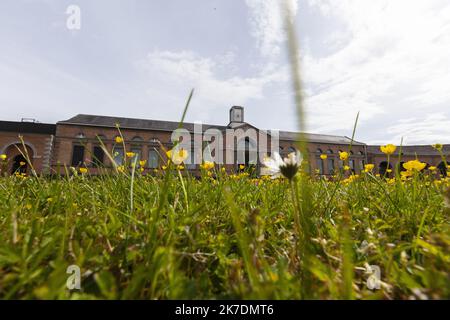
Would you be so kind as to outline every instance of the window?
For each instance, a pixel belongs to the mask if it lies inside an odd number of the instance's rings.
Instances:
[[[117,165],[123,165],[124,161],[124,152],[123,147],[116,147],[118,148],[114,148],[113,154],[114,160]]]
[[[333,151],[330,149],[328,149],[327,152],[327,154],[333,154]]]
[[[330,175],[333,175],[335,171],[334,165],[335,167],[334,159],[330,158],[328,158],[327,161],[328,161],[327,166],[328,164],[328,171]]]
[[[142,151],[140,147],[135,146],[131,148],[131,152],[132,152],[136,155],[132,158],[131,159],[131,163],[134,163],[135,161],[139,162],[142,157],[141,158]],[[137,157],[137,161],[136,159]]]
[[[74,145],[73,148],[72,157],[72,161],[71,165],[74,166],[78,166],[83,163],[84,159],[84,150],[85,150],[84,146],[78,145]]]
[[[196,169],[195,149],[196,148],[192,147],[190,152],[189,153],[188,157],[189,161],[188,162],[190,163],[186,163],[186,165],[187,169],[194,170]]]
[[[354,173],[355,170],[355,164],[353,159],[352,159],[350,160],[349,161],[349,166]]]
[[[289,147],[288,150],[289,155],[291,153],[295,153],[296,151],[297,150],[293,147]]]
[[[318,158],[317,161],[317,169],[319,170],[319,174],[323,174],[324,172],[324,167],[323,163],[324,164],[322,159],[320,158]]]
[[[103,149],[99,146],[94,146],[93,149],[93,156],[92,161],[95,166],[103,166],[104,162],[104,153]]]
[[[316,151],[316,153],[320,155],[321,153],[322,155],[322,150],[319,148],[317,148]]]
[[[361,171],[363,171],[365,166],[365,161],[366,160],[363,159],[359,160],[359,167]]]
[[[148,162],[148,167],[153,169],[159,167],[159,156],[157,151],[154,148],[149,151]]]

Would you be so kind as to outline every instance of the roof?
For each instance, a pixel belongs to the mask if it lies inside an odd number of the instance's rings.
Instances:
[[[321,143],[340,144],[350,144],[352,139],[346,136],[329,135],[323,134],[319,134],[305,133],[306,137],[309,142]],[[294,141],[298,140],[299,133],[297,132],[280,131],[279,134],[280,140],[287,140]],[[365,143],[360,142],[353,140],[352,145],[365,145]]]
[[[118,123],[121,129],[157,130],[160,131],[173,131],[177,129],[179,125],[179,122],[170,121],[152,120],[132,118],[93,115],[79,114],[67,120],[58,122],[60,124],[81,125],[85,126],[108,127],[114,128]],[[202,124],[203,131],[210,128],[225,129],[225,126]],[[182,127],[190,131],[194,131],[194,123],[183,123]]]
[[[39,123],[29,122],[7,121],[0,121],[0,131],[5,132],[29,133],[42,134],[55,134],[56,130],[56,125],[54,124]]]
[[[69,119],[58,122],[58,124],[79,125],[85,126],[106,127],[114,128],[118,123],[121,129],[155,130],[162,131],[173,131],[178,128],[179,124],[178,122],[170,121],[154,120],[131,118],[108,116],[79,114]],[[313,134],[309,133],[305,134],[310,142],[336,144],[350,144],[351,140],[352,139],[345,136],[341,136],[320,134]],[[298,132],[279,131],[280,140],[285,140],[296,141],[298,138]],[[230,127],[226,126],[207,124],[202,124],[203,131],[213,128],[224,130]],[[190,131],[194,132],[194,123],[183,123],[182,127]],[[365,145],[364,143],[353,141],[353,145]],[[249,123],[243,123],[236,126],[237,127],[241,127],[246,125],[251,126]]]
[[[402,146],[401,149],[403,155],[415,156],[416,154],[422,156],[440,156],[440,153],[430,145],[413,145],[409,146]],[[376,155],[385,155],[380,151],[380,146],[373,145],[367,147],[367,152]],[[448,154],[450,150],[450,145],[443,145],[443,150],[444,154]],[[400,149],[399,145],[394,154],[397,156]]]

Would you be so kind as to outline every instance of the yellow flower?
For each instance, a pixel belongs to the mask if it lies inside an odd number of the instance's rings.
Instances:
[[[380,146],[380,148],[381,152],[386,153],[384,154],[390,155],[394,153],[396,149],[396,146],[392,144],[388,144],[384,146]]]
[[[33,207],[32,206],[31,204],[26,204],[25,208],[29,210]]]
[[[205,161],[202,165],[200,165],[201,168],[206,170],[210,170],[214,168],[214,163],[209,161]]]
[[[442,151],[443,147],[443,145],[441,144],[433,144],[432,147],[438,151]]]
[[[162,168],[162,170],[166,170],[167,168],[167,166],[163,165]]]
[[[126,152],[126,156],[129,158],[131,158],[135,156],[135,153],[133,152]]]
[[[411,171],[415,171],[413,170],[419,171],[423,170],[426,166],[426,163],[423,163],[417,160],[412,160],[403,164],[403,166],[406,170]]]
[[[7,158],[6,154],[1,154],[0,157],[1,160],[6,160]]]
[[[349,166],[345,165],[344,168],[345,171],[347,171],[351,169]]]
[[[166,152],[167,157],[172,160],[175,164],[179,165],[180,164],[186,160],[188,156],[188,151],[182,148],[181,148],[177,150],[170,150]]]
[[[430,166],[429,169],[431,171],[436,171],[437,169],[437,167],[435,166]]]
[[[221,170],[222,172],[226,172],[226,168],[224,167],[222,167]]]
[[[19,164],[21,165],[19,166],[25,166],[26,164],[26,162],[22,161],[21,160]]]
[[[144,170],[143,166],[142,168],[141,166],[139,169],[140,172],[143,172]]]
[[[245,167],[245,165],[241,164],[240,166],[239,164],[239,167],[242,171]]]
[[[327,159],[327,155],[326,154],[322,154],[321,153],[320,158],[323,160]]]
[[[139,163],[140,166],[143,167],[144,167],[147,161],[145,160],[140,160]]]
[[[386,171],[387,173],[391,173],[392,171],[392,169],[387,169]]]
[[[125,171],[125,167],[122,165],[120,166],[119,167],[118,165],[117,170],[122,173]]]
[[[184,166],[182,165],[178,165],[177,168],[177,170],[183,170],[184,168]]]
[[[118,135],[115,139],[115,142],[118,143],[122,143],[123,142],[123,138],[119,136]]]
[[[346,151],[342,152],[339,152],[339,156],[342,161],[343,161],[347,160],[349,156],[348,152],[344,152]]]
[[[364,167],[364,171],[367,172],[369,172],[373,170],[374,168],[374,164],[366,164]]]
[[[48,199],[47,197],[47,202],[51,203],[52,201],[53,203],[53,198],[49,197]]]
[[[82,174],[84,174],[88,172],[88,169],[83,167],[81,167],[80,169],[79,167],[79,172]]]

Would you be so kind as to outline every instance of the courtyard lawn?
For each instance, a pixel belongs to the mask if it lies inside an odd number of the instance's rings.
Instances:
[[[299,174],[291,183],[288,179],[253,178],[247,173],[228,175],[218,168],[204,167],[201,179],[191,177],[183,169],[170,166],[164,170],[132,174],[126,169],[113,175],[91,176],[87,170],[66,176],[50,178],[16,176],[0,178],[0,299],[211,299],[221,298],[230,299],[441,299],[450,298],[450,251],[448,178],[440,178],[433,172],[417,171],[408,176],[386,179],[367,172],[357,176],[336,177],[334,181]],[[65,273],[71,264],[81,269],[81,290],[68,290],[66,283],[71,274]]]

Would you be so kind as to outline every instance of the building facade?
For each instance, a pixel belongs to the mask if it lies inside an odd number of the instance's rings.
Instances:
[[[144,170],[152,171],[164,165],[167,161],[166,152],[174,146],[174,141],[179,141],[180,146],[190,151],[185,168],[197,174],[202,159],[213,160],[225,167],[228,172],[238,171],[242,164],[246,167],[253,166],[258,172],[263,157],[277,151],[283,156],[296,151],[298,133],[294,132],[261,130],[244,121],[244,111],[242,107],[235,106],[230,109],[230,117],[228,125],[202,125],[194,123],[185,123],[180,127],[178,122],[126,118],[80,114],[69,119],[52,124],[0,121],[0,154],[5,154],[8,160],[6,171],[11,174],[18,171],[30,173],[33,169],[38,173],[48,174],[63,173],[67,167],[87,167],[93,175],[126,161],[126,152],[131,152],[140,160],[145,160]],[[379,146],[371,146],[344,136],[316,134],[306,134],[308,142],[309,168],[325,175],[331,175],[343,168],[343,163],[339,158],[339,152],[348,150],[352,144],[348,164],[353,172],[358,173],[362,171],[366,163],[374,163],[376,172],[384,174],[387,169],[402,168],[399,158],[403,162],[418,158],[429,165],[437,166],[444,174],[447,169],[440,154],[430,146],[404,146],[394,154],[388,164],[385,155],[380,151]],[[450,145],[445,145],[444,150],[448,159]],[[116,143],[117,136],[123,137],[123,142]],[[327,154],[327,159],[321,159],[321,154]],[[208,150],[206,155],[198,150]]]

